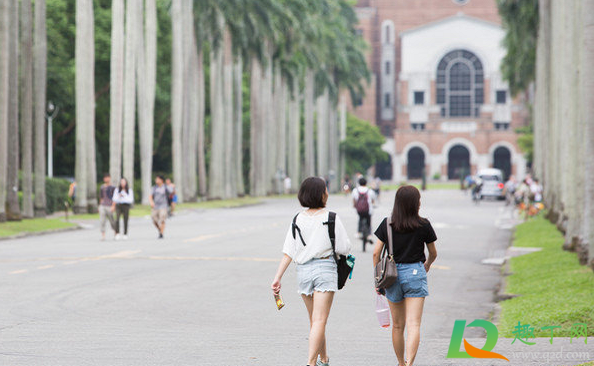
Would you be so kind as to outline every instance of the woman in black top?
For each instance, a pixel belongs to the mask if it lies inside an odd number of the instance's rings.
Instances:
[[[390,288],[386,289],[385,294],[389,302],[393,322],[392,337],[394,349],[400,365],[413,365],[420,341],[420,326],[424,302],[424,298],[428,296],[427,273],[438,255],[434,244],[437,238],[429,221],[419,216],[420,200],[420,193],[416,187],[408,185],[399,188],[396,194],[390,228],[387,227],[387,218],[382,221],[375,233],[379,240],[374,249],[373,260],[374,266],[379,262],[383,248],[388,242],[388,229],[392,230],[393,254],[398,270],[398,279]],[[405,352],[404,331],[405,325],[407,330],[406,353],[407,359],[405,362]],[[425,245],[427,246],[429,257],[425,257]]]

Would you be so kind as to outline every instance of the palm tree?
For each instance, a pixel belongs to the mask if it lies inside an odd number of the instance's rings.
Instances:
[[[171,106],[172,144],[173,177],[176,184],[176,190],[183,193],[183,159],[182,136],[183,110],[183,101],[184,87],[183,80],[184,74],[183,45],[183,24],[180,20],[182,16],[182,0],[172,0],[171,7],[172,31],[172,61]],[[180,195],[179,199],[184,199]]]
[[[136,93],[136,69],[138,49],[138,34],[139,28],[137,24],[140,20],[138,18],[139,10],[142,6],[141,0],[128,0],[126,4],[125,48],[124,94],[123,129],[123,175],[133,187],[134,175],[134,162],[136,107],[137,98]]]
[[[34,11],[34,23],[35,27],[34,36],[34,63],[33,70],[34,78],[33,82],[34,92],[34,121],[35,125],[34,134],[35,158],[34,162],[35,178],[35,190],[34,211],[35,217],[42,217],[46,215],[46,201],[45,188],[46,166],[46,93],[47,67],[47,42],[46,19],[46,5],[45,0],[36,0]]]
[[[144,106],[146,110],[146,119],[147,125],[143,132],[144,142],[141,146],[141,170],[142,192],[142,202],[147,203],[152,182],[153,158],[154,122],[154,111],[156,87],[157,46],[157,15],[156,0],[145,0],[145,16],[146,20],[145,29],[145,39],[146,81],[146,102]]]
[[[75,177],[77,184],[77,192],[74,207],[76,213],[86,213],[89,207],[88,196],[89,186],[94,186],[95,182],[89,181],[89,154],[90,150],[88,146],[91,142],[89,138],[91,134],[88,130],[94,128],[94,54],[93,19],[93,0],[76,0],[76,37],[75,41],[76,93],[76,146],[75,169]]]
[[[301,175],[300,137],[301,121],[301,117],[300,113],[301,107],[299,84],[299,79],[294,76],[288,108],[288,137],[287,141],[288,149],[288,175],[291,179],[293,187],[299,183]]]
[[[325,89],[318,97],[316,101],[317,138],[317,175],[322,176],[326,176],[328,173],[328,101],[328,90]]]
[[[193,12],[193,2],[186,0],[183,4],[183,16],[182,20],[183,25],[184,61],[184,90],[182,135],[183,150],[186,152],[183,156],[184,172],[184,190],[182,193],[184,200],[189,202],[196,201],[197,197],[196,170],[197,157],[198,109],[199,107],[196,92],[197,86],[192,84],[192,80],[195,80],[197,71],[194,67],[194,61],[197,57],[197,50]]]
[[[223,80],[224,134],[224,194],[225,198],[232,198],[237,196],[237,181],[235,176],[236,172],[234,160],[238,156],[233,153],[234,129],[235,125],[234,120],[234,105],[233,101],[234,95],[233,69],[234,65],[232,46],[232,41],[231,32],[229,26],[225,24],[224,29],[222,50],[223,56],[222,74]]]
[[[581,59],[581,85],[582,118],[584,129],[584,157],[590,157],[585,159],[585,164],[583,171],[585,175],[584,180],[584,189],[582,194],[585,201],[584,219],[583,217],[585,239],[589,246],[589,264],[594,270],[594,162],[591,158],[594,154],[594,66],[594,25],[594,1],[586,1],[582,3],[581,17],[583,44]]]
[[[20,49],[21,53],[20,78],[20,96],[21,100],[20,107],[21,137],[21,165],[23,180],[22,178],[23,185],[22,190],[23,194],[22,211],[23,218],[31,218],[34,216],[33,201],[33,180],[32,176],[33,164],[33,145],[32,141],[33,129],[33,52],[32,30],[33,21],[31,0],[22,0],[21,5],[21,45]]]
[[[197,171],[198,177],[199,195],[203,197],[207,196],[207,187],[205,153],[205,134],[204,129],[205,107],[205,82],[202,43],[199,43],[194,32],[194,44],[197,48],[197,52],[193,54],[192,62],[193,66],[192,68],[195,72],[193,85],[194,87],[193,92],[194,98],[197,102]]]
[[[19,52],[18,48],[19,42],[19,4],[18,0],[10,0],[10,15],[9,46],[10,50],[9,59],[9,88],[10,92],[9,103],[9,119],[8,134],[11,138],[8,139],[7,183],[7,193],[6,214],[7,220],[19,220],[21,219],[18,195],[19,178],[18,174],[19,170],[19,109],[19,96],[18,92],[19,88],[18,84],[19,80],[18,67]]]
[[[6,180],[7,164],[8,130],[9,82],[9,45],[10,11],[9,2],[3,0],[0,4],[0,222],[6,221],[5,205],[6,199]]]
[[[304,133],[305,153],[304,172],[306,176],[314,176],[316,173],[315,167],[314,132],[314,101],[315,97],[314,90],[315,78],[312,70],[308,69],[305,74],[305,87],[303,99],[304,99]]]
[[[224,92],[223,79],[224,81],[223,62],[224,54],[220,42],[217,45],[215,37],[211,37],[210,67],[210,99],[211,121],[211,155],[209,171],[209,198],[219,199],[225,197],[225,177],[224,173],[225,155],[225,112],[223,104]],[[218,9],[215,14],[215,21],[219,30],[222,30],[224,26],[224,20],[222,15]]]
[[[122,154],[122,131],[124,79],[124,0],[112,0],[111,54],[110,61],[110,166],[110,174],[114,182],[118,182],[121,176]]]
[[[233,101],[233,126],[234,134],[233,138],[234,158],[234,165],[237,193],[240,196],[245,195],[245,188],[243,174],[243,91],[242,87],[243,83],[243,62],[240,53],[236,58],[233,69],[233,90],[234,94]]]

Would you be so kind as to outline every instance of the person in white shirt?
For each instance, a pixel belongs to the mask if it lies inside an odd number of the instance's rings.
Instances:
[[[298,291],[301,295],[309,314],[310,325],[308,365],[328,365],[328,356],[326,346],[325,327],[335,293],[338,289],[338,280],[337,267],[333,254],[327,223],[329,219],[329,212],[325,208],[328,196],[325,180],[317,177],[311,177],[304,180],[299,190],[298,197],[301,205],[307,209],[297,215],[294,221],[295,227],[291,224],[287,233],[283,249],[284,254],[271,287],[275,295],[280,293],[282,277],[292,260],[297,265]],[[338,255],[349,255],[351,248],[351,244],[341,219],[336,215],[335,228],[335,250]]]
[[[113,197],[112,211],[116,211],[116,216],[115,231],[116,233],[115,240],[119,240],[121,236],[120,235],[120,217],[123,216],[124,226],[124,233],[123,238],[124,240],[128,239],[128,227],[129,213],[131,206],[134,202],[134,197],[133,190],[129,188],[128,181],[124,178],[122,178],[118,187],[115,189]]]
[[[361,235],[364,229],[365,221],[368,226],[366,230],[368,234],[370,233],[371,223],[371,219],[373,212],[373,206],[375,203],[376,197],[375,192],[371,189],[367,187],[367,180],[364,178],[359,178],[359,186],[353,190],[352,196],[353,198],[353,205],[357,211],[359,218],[359,222],[358,231]]]

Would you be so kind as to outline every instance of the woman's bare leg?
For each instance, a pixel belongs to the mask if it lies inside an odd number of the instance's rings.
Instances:
[[[325,342],[325,331],[326,325],[333,299],[334,292],[314,292],[313,299],[313,308],[309,340],[309,348],[308,365],[315,365],[318,355],[324,362],[328,359]]]
[[[408,362],[408,366],[413,365],[418,349],[420,341],[420,328],[423,309],[424,302],[424,298],[420,297],[421,298],[405,298],[404,302],[406,314],[406,327],[407,331],[406,352]]]
[[[406,321],[406,313],[404,301],[402,301],[395,303],[388,301],[390,308],[392,319],[392,335],[393,347],[400,366],[401,365],[405,365],[404,346],[405,345],[404,338],[404,332]]]

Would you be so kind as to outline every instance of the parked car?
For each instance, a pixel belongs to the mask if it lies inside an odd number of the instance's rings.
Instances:
[[[482,180],[481,199],[485,197],[495,198],[500,200],[505,199],[504,190],[504,183],[503,172],[498,169],[489,168],[491,169],[485,169],[479,170],[477,176]]]

